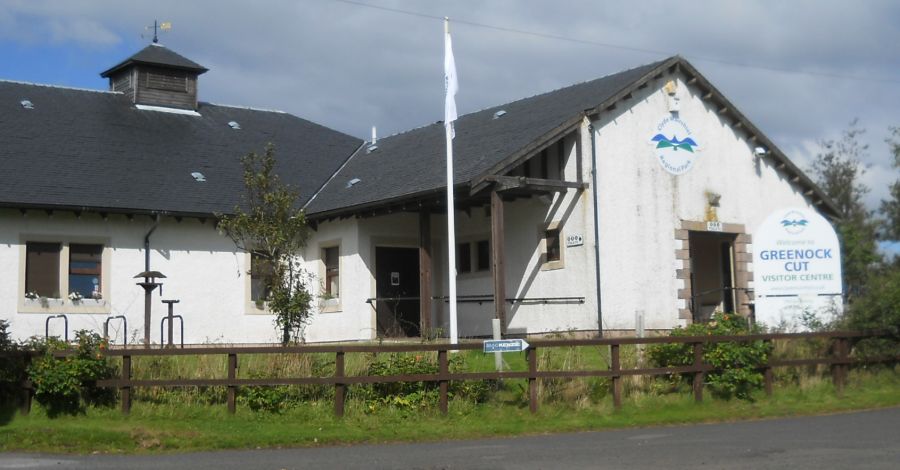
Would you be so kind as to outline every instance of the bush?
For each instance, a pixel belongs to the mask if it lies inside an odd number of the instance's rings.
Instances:
[[[861,340],[854,345],[855,353],[860,356],[895,355],[900,353],[900,266],[895,266],[878,275],[872,275],[867,287],[866,292],[852,303],[845,317],[845,326],[850,329],[858,331],[875,330],[883,330],[889,335],[884,338],[873,338]]]
[[[395,383],[377,383],[361,387],[359,392],[366,403],[366,411],[373,412],[383,405],[404,410],[424,409],[436,406],[439,401],[439,386],[437,382],[397,382]],[[440,366],[432,359],[417,355],[391,354],[387,361],[374,361],[367,367],[367,375],[375,376],[418,375],[437,374]],[[487,400],[496,388],[496,381],[483,380],[479,381],[451,381],[448,388],[448,397],[479,403]],[[448,367],[451,372],[464,370],[466,366],[464,357],[460,355],[449,359]]]
[[[59,360],[53,356],[54,352],[68,349],[68,344],[56,339],[49,339],[45,343],[33,342],[32,346],[39,350],[43,350],[43,354],[30,365],[27,372],[35,390],[35,399],[44,406],[51,417],[61,414],[73,414],[84,411],[86,405],[111,405],[115,397],[115,390],[108,388],[98,388],[95,381],[116,377],[116,368],[108,363],[101,353],[101,349],[107,346],[98,334],[85,330],[76,331],[77,346],[74,354]]]
[[[18,345],[12,340],[8,331],[9,323],[5,320],[0,320],[0,404],[10,404],[15,402],[17,393],[20,389],[20,382],[25,379],[24,372],[24,363],[23,358],[17,355],[19,351]]]
[[[727,342],[705,344],[703,350],[703,360],[717,369],[705,375],[709,387],[714,396],[727,399],[733,397],[750,400],[753,391],[762,387],[764,378],[759,368],[766,364],[771,353],[771,346],[762,341],[750,341],[746,342]],[[696,323],[684,328],[675,328],[670,336],[738,335],[759,332],[756,327],[750,329],[745,318],[734,314],[725,314],[717,312],[709,323]],[[674,367],[691,365],[693,361],[693,347],[689,344],[659,344],[648,348],[649,357],[659,367]],[[681,378],[689,383],[693,380],[693,374],[683,374]]]

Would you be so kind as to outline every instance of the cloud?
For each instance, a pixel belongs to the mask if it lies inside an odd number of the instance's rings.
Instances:
[[[816,155],[818,140],[837,138],[852,118],[859,117],[870,147],[868,182],[872,187],[871,204],[886,195],[886,182],[897,178],[883,140],[889,125],[899,125],[900,85],[900,35],[900,2],[869,0],[863,8],[851,2],[823,2],[816,0],[727,2],[708,0],[675,3],[659,0],[637,2],[580,0],[548,2],[535,0],[405,2],[398,0],[358,0],[377,6],[416,12],[404,14],[329,0],[236,2],[163,0],[129,3],[127,9],[114,0],[83,0],[76,2],[8,0],[0,3],[0,47],[72,44],[105,55],[110,66],[147,43],[139,35],[154,18],[173,22],[173,30],[162,37],[164,44],[212,69],[201,80],[202,100],[281,109],[363,138],[375,124],[383,136],[442,119],[442,27],[440,17],[451,17],[460,82],[459,111],[470,112],[612,73],[676,53],[684,55],[803,168]],[[894,82],[865,81],[828,76],[887,78]],[[766,69],[803,70],[825,75],[785,73]],[[548,39],[541,34],[577,38],[582,42]],[[494,25],[501,29],[472,26],[466,22]],[[752,65],[748,68],[724,64],[720,61]],[[534,32],[522,35],[502,28]]]

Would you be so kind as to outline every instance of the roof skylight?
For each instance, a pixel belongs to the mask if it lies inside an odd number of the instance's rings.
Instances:
[[[503,116],[508,112],[502,109],[497,111],[493,114],[493,119],[497,119]]]
[[[240,130],[241,128],[240,124],[236,121],[229,121],[228,124],[229,127],[236,130]]]
[[[27,99],[24,99],[20,101],[21,106],[25,109],[34,109],[34,105],[31,101]]]
[[[346,186],[346,188],[350,188],[355,185],[362,181],[358,178],[354,178],[350,180],[349,180]]]
[[[205,182],[206,180],[206,176],[199,172],[192,172],[191,175],[197,183],[198,182]]]

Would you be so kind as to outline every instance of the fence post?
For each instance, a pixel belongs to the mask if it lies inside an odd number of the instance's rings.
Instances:
[[[620,371],[620,348],[619,344],[610,344],[611,364],[611,370],[614,374],[612,377],[612,392],[614,405],[615,409],[621,409],[621,377],[618,372]]]
[[[33,385],[28,379],[27,370],[31,361],[31,356],[30,352],[26,351],[23,356],[23,370],[25,374],[22,384],[21,406],[20,411],[22,415],[28,415],[31,409],[33,392]]]
[[[438,350],[439,373],[441,377],[439,381],[440,405],[440,410],[443,415],[448,414],[448,381],[446,378],[449,373],[449,367],[447,354],[447,350]]]
[[[236,392],[237,386],[230,383],[227,387],[227,405],[229,414],[236,414]],[[236,379],[237,359],[237,355],[233,352],[228,354],[227,376],[230,381]]]
[[[771,397],[773,394],[773,383],[774,381],[773,370],[771,366],[772,356],[771,352],[767,356],[766,363],[764,367],[764,388],[766,396]],[[772,340],[765,340],[766,350],[773,351]]]
[[[695,401],[699,403],[703,401],[703,389],[704,373],[702,370],[698,370],[694,373],[693,384],[693,389]],[[697,369],[701,368],[703,364],[703,344],[699,342],[693,344],[693,355],[694,353],[693,367]]]
[[[529,400],[529,406],[531,413],[536,413],[538,408],[538,402],[537,379],[536,375],[537,369],[537,348],[530,345],[526,351],[526,360],[528,364],[529,372],[528,382]]]
[[[335,381],[335,415],[340,418],[344,416],[344,406],[346,386],[339,381]],[[345,373],[344,366],[344,352],[340,351],[336,352],[335,371],[335,378],[338,379],[343,378]]]
[[[832,374],[835,387],[838,394],[842,394],[846,380],[847,365],[843,362],[847,359],[848,354],[847,347],[848,340],[845,338],[836,337],[834,340],[835,342],[833,346],[834,358],[837,362],[832,365]]]
[[[131,355],[122,355],[122,364],[121,379],[124,383],[120,386],[120,390],[122,403],[122,413],[126,415],[130,413],[131,405],[131,387],[130,383],[131,377]]]

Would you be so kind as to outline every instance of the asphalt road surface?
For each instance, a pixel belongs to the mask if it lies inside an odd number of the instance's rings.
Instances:
[[[649,428],[494,439],[415,444],[362,445],[358,446],[213,452],[152,456],[114,456],[110,455],[66,456],[31,454],[0,454],[0,469],[212,469],[488,469],[571,469],[575,468],[630,469],[706,468],[719,469],[900,469],[900,407],[881,410],[833,415],[732,423]]]

